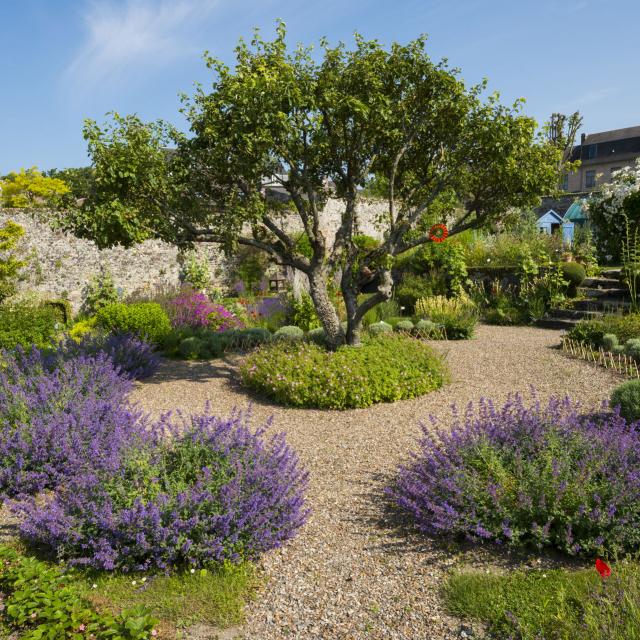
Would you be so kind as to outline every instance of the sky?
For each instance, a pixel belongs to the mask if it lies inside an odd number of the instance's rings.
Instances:
[[[582,112],[585,134],[640,124],[640,0],[325,0],[321,2],[278,0],[0,0],[0,175],[24,167],[36,166],[42,169],[87,166],[88,160],[81,127],[85,117],[104,122],[106,112],[136,113],[146,120],[163,119],[182,127],[179,93],[191,93],[195,82],[208,83],[212,79],[201,58],[204,51],[232,64],[234,47],[240,37],[249,38],[257,26],[265,37],[272,37],[277,18],[287,23],[289,43],[317,44],[321,37],[352,44],[354,31],[385,44],[408,41],[423,33],[428,35],[428,52],[434,60],[446,57],[470,85],[487,77],[490,89],[499,91],[505,104],[519,97],[526,98],[525,112],[543,123],[552,112]]]

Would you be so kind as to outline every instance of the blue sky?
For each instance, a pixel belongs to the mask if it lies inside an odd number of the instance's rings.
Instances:
[[[85,116],[102,120],[106,111],[136,112],[146,119],[163,118],[180,125],[178,92],[190,92],[195,81],[207,82],[208,74],[200,56],[205,49],[230,63],[237,38],[250,35],[256,25],[270,37],[277,17],[286,21],[291,42],[317,43],[320,37],[351,42],[354,30],[387,43],[395,40],[405,42],[423,32],[429,35],[429,53],[435,60],[446,56],[470,84],[486,77],[507,103],[520,96],[527,98],[526,111],[542,122],[554,111],[570,112],[577,109],[583,112],[585,133],[640,124],[640,2],[633,0],[327,0],[321,2],[285,0],[69,0],[0,0],[0,173],[32,164],[44,169],[87,165],[86,148],[80,132]]]

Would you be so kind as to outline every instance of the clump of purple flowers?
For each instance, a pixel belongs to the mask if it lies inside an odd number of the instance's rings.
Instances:
[[[235,413],[225,419],[206,414],[176,421],[165,415],[149,432],[145,445],[131,449],[123,456],[118,469],[100,470],[74,477],[45,502],[23,501],[19,507],[24,517],[20,531],[27,540],[44,545],[72,564],[110,570],[145,570],[151,568],[166,569],[177,566],[201,566],[211,562],[251,559],[291,538],[307,517],[304,498],[308,477],[282,434],[267,438],[264,427],[252,432],[245,414]]]
[[[226,331],[232,329],[243,328],[243,323],[238,317],[222,305],[212,303],[205,294],[188,289],[168,303],[168,311],[173,327],[178,329],[188,327],[193,329],[204,328],[209,328],[216,331]]]
[[[0,370],[0,497],[34,494],[45,489],[52,489],[75,475],[96,469],[112,472],[119,467],[121,453],[140,437],[144,429],[142,416],[127,405],[125,398],[131,387],[131,382],[119,375],[108,356],[102,352],[92,356],[81,355],[67,360],[60,360],[52,369],[50,358],[34,347],[28,354],[19,349],[12,353],[4,352],[0,355],[2,366]]]
[[[60,344],[48,354],[48,359],[52,366],[56,366],[58,362],[84,355],[90,356],[104,353],[110,358],[120,375],[132,380],[149,378],[158,370],[161,360],[155,349],[155,346],[132,334],[123,334],[85,336],[78,342],[70,338]]]
[[[604,550],[624,552],[637,549],[640,544],[640,434],[637,424],[628,425],[618,413],[583,414],[579,405],[567,399],[552,399],[543,407],[538,400],[527,407],[520,396],[514,396],[500,409],[489,401],[482,401],[478,407],[469,406],[463,417],[456,413],[452,427],[439,427],[434,419],[431,426],[423,425],[419,451],[414,454],[410,463],[401,467],[396,485],[388,490],[396,504],[410,515],[420,530],[430,535],[451,535],[517,546],[554,547],[570,554],[595,554]]]

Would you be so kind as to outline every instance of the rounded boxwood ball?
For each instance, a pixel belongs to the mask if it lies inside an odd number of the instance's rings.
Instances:
[[[609,351],[613,351],[614,347],[618,346],[618,337],[614,334],[605,334],[602,339],[602,345],[605,350]]]
[[[634,422],[640,419],[640,380],[635,379],[626,382],[618,386],[612,393],[610,403],[611,408],[620,407],[620,414],[629,422]]]
[[[393,330],[392,326],[384,321],[381,321],[376,323],[371,324],[368,329],[371,334],[375,336],[380,335],[386,333],[392,332]]]
[[[567,262],[565,263],[561,263],[560,267],[564,279],[569,283],[567,292],[570,297],[575,297],[577,294],[577,289],[582,283],[586,277],[586,272],[583,266],[576,262]]]
[[[414,323],[410,320],[402,320],[397,322],[395,326],[395,331],[407,332],[411,332],[414,328]]]
[[[291,325],[287,326],[283,326],[274,333],[274,339],[283,341],[294,342],[302,340],[304,337],[304,331],[300,328],[296,326]]]

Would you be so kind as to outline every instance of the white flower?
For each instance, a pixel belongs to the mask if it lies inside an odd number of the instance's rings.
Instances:
[[[141,577],[141,582],[144,583],[145,583],[147,579],[148,578],[144,577],[142,579]]]
[[[193,574],[195,573],[195,569],[193,567],[191,570],[190,568],[190,573]]]
[[[95,589],[97,589],[97,585],[95,582],[93,585],[92,583],[92,588]]]
[[[138,581],[134,580],[131,582],[132,586],[136,586],[137,582]]]

